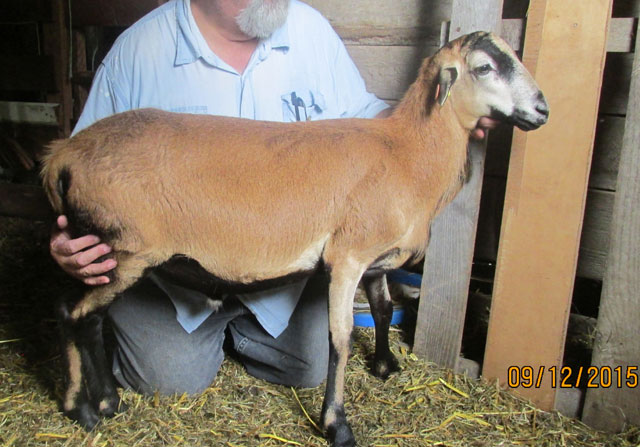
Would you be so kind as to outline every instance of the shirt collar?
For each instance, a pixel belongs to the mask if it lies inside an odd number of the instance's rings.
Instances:
[[[289,34],[288,29],[288,19],[284,25],[279,28],[266,40],[271,48],[276,48],[288,50],[290,46]]]
[[[175,65],[179,65],[188,64],[196,61],[202,55],[197,41],[197,36],[201,36],[191,13],[190,4],[190,0],[177,0],[175,6],[176,10],[177,30],[177,34],[176,39],[177,45],[175,61]]]
[[[189,64],[204,56],[204,47],[208,53],[210,51],[194,20],[190,6],[190,0],[178,0],[176,3],[177,34],[176,39],[177,44],[175,62],[175,66]],[[268,38],[260,42],[257,49],[260,60],[265,60],[271,49],[280,49],[286,52],[289,48],[289,41],[288,22],[277,30]]]

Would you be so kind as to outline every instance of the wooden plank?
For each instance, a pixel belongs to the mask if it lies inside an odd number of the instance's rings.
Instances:
[[[69,31],[66,25],[66,13],[68,5],[64,0],[52,0],[54,21],[50,24],[44,24],[43,29],[45,37],[45,52],[53,57],[53,77],[55,85],[55,92],[47,97],[47,102],[59,103],[60,105],[58,116],[59,120],[60,137],[66,137],[70,135],[71,127],[70,121],[72,112],[71,79],[71,68],[69,62]]]
[[[387,46],[398,45],[409,46],[432,45],[440,39],[440,23],[432,22],[421,25],[403,16],[393,20],[383,21],[373,24],[367,19],[357,23],[341,20],[332,20],[333,27],[346,44],[359,45],[380,45]],[[622,53],[633,51],[634,33],[637,19],[633,17],[624,17],[620,18],[613,18],[609,29],[607,41],[607,52]],[[520,51],[524,41],[523,37],[524,19],[517,18],[502,19],[501,30],[501,37],[507,41],[516,51]]]
[[[399,100],[410,85],[415,79],[419,67],[424,57],[433,53],[437,50],[437,46],[428,46],[421,48],[413,46],[394,46],[388,47],[376,46],[346,45],[348,51],[362,75],[368,90],[384,100]]]
[[[622,386],[612,386],[608,388],[588,388],[585,404],[583,420],[596,428],[609,431],[621,431],[627,424],[640,425],[640,390],[636,381],[635,386],[629,386],[629,379],[637,378],[637,369],[640,362],[640,340],[637,335],[638,322],[640,318],[640,304],[637,299],[640,288],[640,262],[638,256],[640,252],[640,179],[637,174],[640,168],[640,75],[640,52],[636,52],[633,67],[627,116],[619,170],[617,191],[614,207],[610,249],[604,279],[597,325],[597,336],[591,363],[598,368],[610,368],[614,371],[620,366]],[[598,383],[605,384],[604,377]],[[640,44],[640,35],[635,46]]]
[[[503,19],[501,29],[501,36],[514,50],[518,51],[522,50],[524,27],[524,19]]]
[[[628,18],[612,18],[607,41],[607,52],[629,52],[633,51],[634,33],[636,26],[637,19],[632,17]]]
[[[597,280],[603,279],[610,240],[611,225],[615,193],[610,191],[594,190],[593,189],[588,191],[584,217],[582,235],[580,239],[580,245],[577,269],[577,275],[581,277]]]
[[[73,106],[72,121],[75,125],[82,111],[87,100],[90,87],[93,77],[93,73],[88,72],[86,58],[87,50],[85,34],[77,31],[73,31],[73,37],[72,48],[73,52],[72,63],[72,90]]]
[[[333,27],[345,44],[375,46],[392,46],[396,45],[407,46],[438,46],[440,38],[440,30],[433,27],[398,27],[376,26],[365,25],[359,26],[343,26],[337,25]]]
[[[43,189],[40,187],[28,185],[22,185],[7,183],[0,183],[0,216],[19,217],[38,220],[51,220],[53,217],[53,212],[50,206]]]
[[[455,39],[463,35],[476,31],[492,31],[500,34],[503,2],[490,0],[476,1],[453,0],[452,7],[451,22],[449,40]]]
[[[385,0],[372,0],[364,2],[337,0],[309,0],[305,1],[324,15],[346,44],[366,45],[371,46],[382,45],[387,46],[391,45],[429,47],[437,46],[439,39],[441,22],[450,20],[451,0],[446,0],[430,3],[419,0],[400,0],[392,2]]]
[[[631,72],[633,61],[633,54],[621,53],[609,53],[606,60],[600,108],[600,114],[624,115],[627,110]]]
[[[469,146],[471,173],[464,187],[455,199],[433,222],[431,241],[426,251],[420,304],[414,342],[414,353],[446,367],[456,368],[459,358],[469,286],[484,165],[484,143],[472,142]],[[454,0],[450,30],[450,40],[477,30],[492,30],[499,32],[503,4],[502,0]]]
[[[601,115],[598,120],[594,145],[594,150],[589,184],[591,188],[611,191],[615,191],[618,173],[624,131],[625,121],[624,117],[617,116]]]
[[[533,0],[529,8],[523,60],[544,91],[550,104],[551,114],[548,125],[534,132],[515,131],[511,156],[496,275],[483,374],[486,378],[506,384],[509,367],[532,366],[535,372],[542,368],[561,367],[578,252],[605,54],[608,22],[611,14],[612,1],[568,2],[564,0]],[[547,375],[542,378],[539,387],[517,388],[516,392],[530,399],[542,409],[550,410],[554,407],[556,387]]]
[[[306,2],[324,15],[335,29],[359,28],[365,31],[366,26],[377,29],[401,29],[428,30],[435,31],[438,36],[441,22],[450,20],[452,0],[438,0],[437,2],[420,0],[369,0],[365,2],[352,0],[306,0]]]
[[[53,103],[38,103],[28,102],[0,101],[0,121],[27,124],[54,126],[58,126],[58,119],[56,113],[59,104]]]
[[[637,19],[633,17],[617,17],[611,19],[611,24],[609,28],[607,40],[607,52],[629,52],[633,50],[634,35]],[[519,50],[522,48],[524,19],[503,19],[502,26],[502,36],[514,49]]]

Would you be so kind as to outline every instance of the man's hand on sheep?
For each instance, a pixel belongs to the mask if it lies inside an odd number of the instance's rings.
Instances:
[[[492,118],[486,117],[481,117],[478,121],[477,127],[471,132],[471,138],[478,140],[484,139],[487,133],[487,131],[496,127],[501,123],[497,120]]]
[[[111,246],[101,243],[99,238],[94,235],[86,235],[72,240],[68,227],[67,216],[61,215],[57,219],[53,229],[50,244],[50,253],[54,259],[66,273],[88,285],[99,285],[109,283],[109,278],[103,274],[113,269],[118,265],[114,259],[108,259],[99,263],[93,263],[100,257],[111,252]]]

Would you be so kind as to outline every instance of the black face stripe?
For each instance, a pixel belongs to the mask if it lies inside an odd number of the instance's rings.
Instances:
[[[473,45],[475,42],[481,39],[489,37],[489,33],[481,31],[480,31],[468,34],[463,38],[461,46],[464,48],[465,47]]]
[[[483,51],[489,55],[494,60],[497,65],[497,71],[503,78],[509,80],[515,72],[515,65],[511,55],[507,54],[494,43],[489,34],[483,33],[476,33],[472,35],[477,38],[469,44],[472,51],[479,50]]]

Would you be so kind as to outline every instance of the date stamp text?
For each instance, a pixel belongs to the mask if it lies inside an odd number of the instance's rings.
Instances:
[[[539,388],[543,385],[550,384],[552,388],[576,388],[582,385],[588,388],[638,388],[639,375],[638,366],[624,366],[611,367],[607,366],[595,367],[596,366],[574,368],[567,366],[559,368],[555,366],[551,367],[540,366],[535,368],[531,366],[511,366],[508,370],[508,387],[513,388]]]

